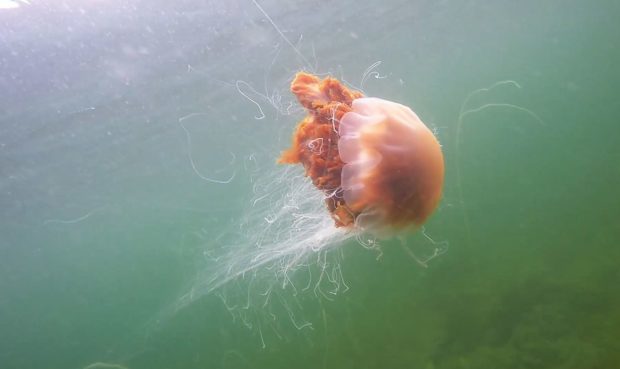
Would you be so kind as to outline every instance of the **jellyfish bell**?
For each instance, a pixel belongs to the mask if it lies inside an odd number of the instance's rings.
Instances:
[[[356,218],[356,226],[366,230],[381,230],[417,227],[424,223],[436,207],[440,199],[444,174],[443,156],[438,141],[428,128],[410,108],[400,104],[377,98],[358,98],[352,102],[352,111],[343,115],[340,124],[338,147],[340,156],[345,164],[342,169],[341,180],[344,201],[353,212],[359,214]]]
[[[325,193],[327,206],[337,227],[346,227],[384,236],[394,231],[417,228],[424,223],[437,206],[441,197],[444,175],[444,163],[440,145],[432,132],[410,108],[397,103],[377,98],[365,97],[359,92],[349,90],[338,81],[329,77],[322,80],[315,76],[300,71],[292,82],[291,89],[303,106],[308,110],[308,114],[299,124],[294,134],[292,147],[281,154],[280,163],[301,163],[316,187]]]

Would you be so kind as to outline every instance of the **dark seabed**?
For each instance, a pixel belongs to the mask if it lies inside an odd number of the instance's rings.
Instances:
[[[619,1],[433,1],[385,0],[372,5],[349,0],[120,1],[0,0],[0,367],[6,369],[48,368],[52,369],[333,368],[542,368],[606,369],[620,367],[620,195],[620,161],[618,111]],[[309,252],[296,273],[282,273],[281,264],[267,264],[213,289],[227,269],[250,265],[270,215],[254,205],[265,203],[276,211],[292,177],[300,179],[300,170],[285,170],[274,161],[287,146],[296,123],[303,115],[287,86],[299,69],[332,75],[375,96],[408,104],[439,136],[447,162],[443,203],[421,232],[407,236],[407,246],[420,256],[447,245],[447,251],[421,267],[395,240],[380,241],[380,254],[351,239],[324,253]],[[267,236],[294,250],[299,243],[282,224]],[[329,264],[329,273],[315,272]]]

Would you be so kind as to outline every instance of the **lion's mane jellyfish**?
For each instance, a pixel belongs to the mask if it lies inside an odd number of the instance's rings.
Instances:
[[[278,162],[289,164],[301,163],[314,185],[325,194],[327,207],[337,227],[346,227],[377,234],[419,227],[435,209],[440,199],[444,176],[444,163],[440,145],[434,135],[411,109],[403,105],[377,98],[365,97],[360,92],[350,90],[333,77],[322,79],[300,71],[291,83],[291,90],[309,113],[298,125],[293,136],[292,146],[281,155]]]
[[[284,311],[297,329],[310,326],[298,301],[299,294],[308,293],[329,299],[348,288],[340,264],[341,254],[335,247],[354,237],[364,246],[375,248],[375,237],[388,238],[398,232],[414,229],[422,225],[436,207],[440,199],[444,174],[443,156],[438,141],[412,110],[402,105],[377,98],[364,97],[362,93],[348,89],[336,79],[329,77],[322,79],[300,71],[293,79],[291,90],[308,113],[299,123],[294,133],[291,147],[281,154],[279,162],[285,164],[302,164],[305,175],[292,166],[260,166],[261,160],[252,160],[256,167],[248,166],[254,199],[250,201],[241,218],[212,241],[204,252],[206,267],[202,268],[187,293],[180,297],[174,307],[177,311],[201,296],[216,291],[230,312],[248,327],[272,323],[278,311]],[[256,312],[256,318],[263,322],[253,326],[252,320],[255,313],[248,310],[251,305],[259,306],[266,314],[263,318]],[[423,265],[431,259],[418,257],[406,247],[407,253]]]

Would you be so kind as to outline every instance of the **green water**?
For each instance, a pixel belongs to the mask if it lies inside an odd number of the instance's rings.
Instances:
[[[287,86],[295,71],[308,67],[251,1],[215,2],[101,2],[84,7],[71,0],[63,6],[33,2],[18,9],[0,10],[0,275],[0,368],[130,368],[407,368],[432,369],[455,368],[611,368],[620,367],[620,274],[619,270],[620,162],[617,91],[620,29],[615,18],[620,8],[615,1],[503,1],[435,2],[386,1],[370,6],[352,2],[314,1],[258,2],[316,70],[358,84],[364,69],[380,59],[379,78],[370,77],[363,88],[367,94],[406,103],[437,132],[447,161],[444,200],[424,231],[437,242],[449,242],[448,251],[421,267],[394,241],[382,241],[382,256],[351,241],[336,250],[346,286],[336,296],[282,291],[282,301],[296,304],[292,318],[287,310],[251,303],[241,317],[222,302],[221,291],[205,294],[180,310],[173,309],[196,280],[208,276],[214,264],[206,257],[224,232],[243,221],[253,197],[251,166],[258,165],[263,176],[275,175],[273,160],[287,145],[299,113],[281,115],[248,88],[241,89],[261,104],[265,117],[234,88],[237,79],[291,101]],[[462,118],[460,141],[456,142],[460,108],[470,92],[506,80],[516,81],[473,96],[463,111],[491,104],[512,104],[529,110],[495,105]],[[207,183],[192,170],[188,148],[199,171],[220,179],[235,178],[228,184]],[[407,237],[407,244],[416,251],[432,244],[420,233]],[[222,288],[227,293],[245,293],[253,287],[245,279]],[[191,137],[191,148],[179,121],[181,117]],[[293,277],[294,284],[305,280],[304,275]]]

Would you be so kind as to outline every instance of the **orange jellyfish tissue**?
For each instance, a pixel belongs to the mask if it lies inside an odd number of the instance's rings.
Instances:
[[[279,162],[289,164],[301,163],[315,186],[325,194],[327,207],[333,218],[337,227],[345,227],[378,233],[419,227],[431,214],[440,200],[444,176],[444,163],[440,145],[434,135],[410,108],[397,103],[376,98],[364,97],[362,93],[350,90],[334,78],[328,77],[322,80],[313,75],[301,72],[295,76],[290,89],[309,113],[299,124],[294,133],[291,147],[282,153]]]

